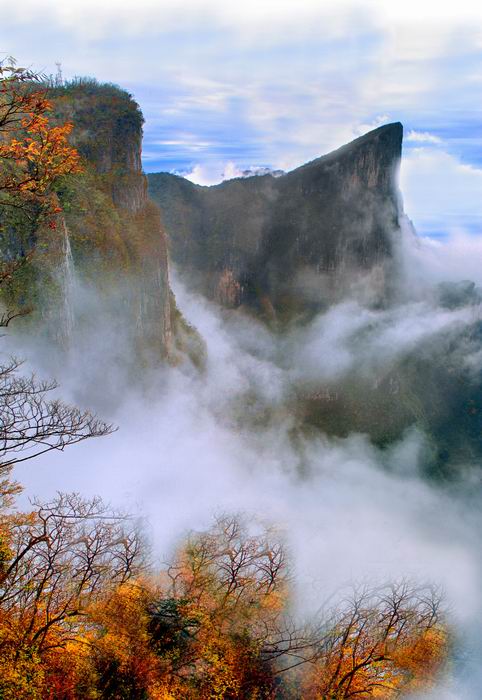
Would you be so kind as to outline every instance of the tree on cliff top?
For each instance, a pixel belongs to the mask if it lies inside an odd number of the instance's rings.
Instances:
[[[27,69],[18,67],[14,59],[8,58],[0,63],[0,234],[5,226],[5,219],[9,219],[8,212],[18,212],[33,226],[37,226],[46,219],[51,227],[55,229],[55,215],[60,212],[53,188],[54,183],[63,175],[80,172],[80,158],[78,152],[69,145],[67,138],[73,128],[69,122],[54,126],[50,124],[48,114],[53,108],[47,97],[47,90],[38,75]]]

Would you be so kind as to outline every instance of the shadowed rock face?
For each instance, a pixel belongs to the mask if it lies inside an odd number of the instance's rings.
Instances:
[[[193,287],[228,307],[246,306],[264,317],[284,320],[310,315],[352,292],[377,304],[387,293],[386,275],[391,257],[393,237],[398,231],[399,198],[396,177],[401,154],[402,124],[394,123],[379,128],[343,147],[280,177],[268,175],[231,180],[214,187],[197,186],[182,178],[164,173],[148,175],[150,196],[160,205],[171,243],[171,255]]]

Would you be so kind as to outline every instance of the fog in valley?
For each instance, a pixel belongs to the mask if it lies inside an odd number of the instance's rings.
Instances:
[[[171,269],[171,281],[179,308],[206,343],[205,366],[200,370],[187,360],[173,367],[145,370],[142,379],[133,378],[131,333],[75,271],[70,271],[67,314],[83,315],[85,323],[69,330],[68,349],[61,355],[47,342],[14,327],[3,340],[4,351],[26,359],[24,369],[59,381],[58,396],[75,404],[88,407],[119,428],[112,434],[16,467],[15,476],[25,487],[21,504],[34,495],[49,500],[58,490],[96,495],[137,517],[151,543],[153,562],[166,560],[187,530],[208,528],[215,513],[243,513],[248,520],[268,522],[280,530],[292,557],[296,615],[308,619],[358,585],[376,585],[403,578],[441,586],[455,632],[454,659],[441,686],[430,698],[478,698],[480,682],[477,659],[482,646],[480,631],[482,621],[480,532],[482,527],[481,470],[476,455],[450,458],[450,479],[438,479],[435,438],[424,429],[423,417],[405,428],[392,440],[377,440],[356,426],[363,426],[363,415],[346,434],[316,429],[298,409],[300,393],[322,392],[328,413],[342,391],[361,392],[357,400],[363,414],[365,387],[386,386],[395,403],[402,394],[395,370],[408,356],[432,357],[447,352],[468,385],[476,382],[482,368],[482,342],[477,335],[481,318],[480,298],[482,242],[461,233],[440,241],[416,237],[408,219],[402,219],[402,238],[397,245],[396,301],[383,307],[364,306],[353,296],[332,307],[301,328],[294,326],[281,335],[244,313],[224,310],[191,291],[181,273]]]

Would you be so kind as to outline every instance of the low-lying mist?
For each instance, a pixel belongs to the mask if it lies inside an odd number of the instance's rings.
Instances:
[[[92,408],[118,425],[118,431],[106,438],[84,442],[65,454],[55,453],[16,470],[16,477],[25,487],[24,499],[34,495],[49,499],[57,490],[96,494],[140,517],[151,538],[154,558],[165,559],[187,529],[208,527],[215,512],[240,512],[275,524],[282,529],[294,561],[295,601],[301,615],[309,615],[351,585],[368,580],[373,585],[402,577],[442,585],[458,637],[447,687],[437,689],[432,698],[479,698],[475,666],[482,620],[482,577],[479,539],[482,523],[479,454],[445,446],[441,457],[436,442],[447,434],[444,406],[422,406],[414,388],[426,376],[428,401],[448,402],[450,411],[477,392],[482,364],[479,297],[476,286],[454,284],[468,278],[482,284],[480,241],[460,235],[441,243],[413,238],[406,225],[400,251],[399,302],[384,308],[368,308],[349,298],[304,326],[281,337],[248,316],[225,311],[188,292],[178,275],[172,280],[177,302],[187,320],[196,328],[207,344],[206,368],[201,373],[190,364],[150,371],[140,386],[125,369],[132,351],[129,330],[113,322],[77,279],[77,305],[93,307],[88,336],[73,337],[68,358],[61,364],[49,346],[25,335],[7,337],[4,348],[26,358],[27,365],[43,375],[52,373],[61,385],[61,397]],[[437,376],[427,377],[426,367],[436,366],[457,379],[440,386]],[[437,479],[439,460],[450,464],[449,479]],[[394,418],[385,414],[401,404],[405,407]],[[464,398],[454,397],[454,387],[463,384]],[[471,440],[471,426],[459,428]]]

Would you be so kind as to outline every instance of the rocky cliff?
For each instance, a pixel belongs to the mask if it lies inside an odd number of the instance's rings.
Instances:
[[[160,205],[170,240],[172,258],[197,288],[210,298],[230,307],[246,306],[268,318],[286,319],[315,313],[350,292],[366,296],[368,301],[378,302],[387,295],[386,273],[390,263],[393,240],[398,231],[399,197],[396,181],[401,152],[402,124],[394,123],[378,128],[343,147],[282,176],[265,175],[231,180],[214,187],[197,186],[182,178],[166,173],[152,174],[148,176],[150,196]]]
[[[54,106],[51,118],[61,123],[73,122],[72,142],[82,156],[83,174],[65,177],[58,187],[57,194],[63,211],[54,230],[47,228],[36,232],[32,253],[21,272],[9,287],[16,303],[32,308],[28,323],[38,323],[42,332],[62,347],[79,341],[72,336],[76,329],[78,338],[99,332],[100,325],[109,326],[114,336],[125,341],[124,353],[132,352],[136,362],[145,365],[164,359],[176,362],[185,350],[189,352],[194,336],[178,311],[170,288],[166,234],[161,222],[159,209],[147,196],[147,181],[141,167],[142,115],[138,106],[128,93],[112,85],[100,84],[92,80],[78,80],[65,86],[52,89],[49,96]]]

